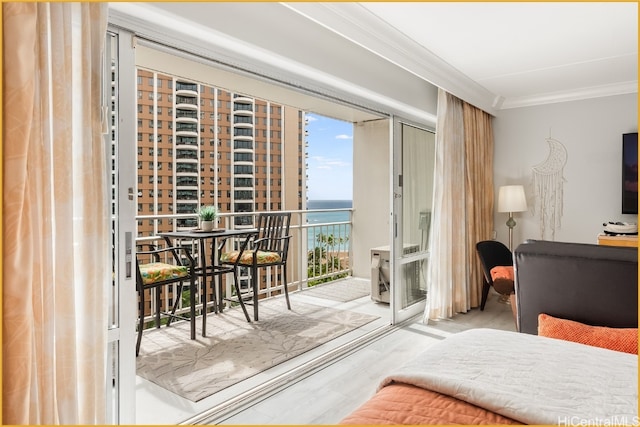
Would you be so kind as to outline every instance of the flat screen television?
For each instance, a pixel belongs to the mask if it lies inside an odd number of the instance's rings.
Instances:
[[[631,133],[623,134],[623,150],[622,181],[622,214],[638,214],[638,133]]]

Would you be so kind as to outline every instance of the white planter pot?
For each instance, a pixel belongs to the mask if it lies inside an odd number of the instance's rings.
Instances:
[[[211,231],[214,229],[215,221],[201,221],[200,224],[200,228],[205,231]]]

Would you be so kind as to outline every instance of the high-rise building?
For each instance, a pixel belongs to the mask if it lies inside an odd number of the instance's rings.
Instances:
[[[194,214],[200,205],[209,204],[216,205],[221,212],[253,212],[303,209],[305,204],[304,169],[304,113],[299,110],[214,87],[143,69],[138,69],[137,82],[137,118],[138,216],[182,214]],[[149,236],[158,232],[197,226],[197,218],[156,219],[147,218],[138,220],[138,237]],[[253,225],[250,215],[235,217],[235,226]]]
[[[260,99],[145,69],[137,69],[137,78],[137,234],[139,238],[154,236],[159,232],[193,228],[199,224],[195,214],[201,205],[214,205],[222,212],[234,213],[306,209],[304,123],[305,117],[302,111]],[[253,215],[239,216],[233,218],[235,227],[253,227]],[[171,304],[172,296],[168,295],[163,304]],[[150,313],[151,305],[144,309],[146,314]],[[174,217],[156,218],[170,215]]]

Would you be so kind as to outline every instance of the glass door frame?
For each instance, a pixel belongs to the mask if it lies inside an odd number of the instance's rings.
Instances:
[[[112,384],[107,384],[108,416],[110,424],[135,425],[136,392],[135,326],[137,317],[135,271],[135,249],[136,226],[135,218],[137,198],[134,191],[135,187],[136,158],[135,153],[136,125],[135,99],[136,93],[135,75],[129,71],[133,69],[135,54],[132,33],[109,26],[106,37],[114,37],[115,51],[106,59],[111,63],[105,66],[104,85],[111,85],[111,106],[114,122],[109,118],[109,135],[113,140],[113,151],[107,158],[111,162],[108,166],[112,174],[113,201],[112,228],[114,235],[113,255],[114,267],[114,285],[111,315],[108,333],[108,365],[112,372]]]
[[[392,121],[391,144],[391,186],[392,221],[390,233],[392,269],[393,283],[398,285],[392,286],[390,302],[392,324],[397,324],[423,313],[426,305],[426,298],[423,298],[404,307],[405,277],[407,269],[412,269],[416,265],[428,262],[429,256],[428,247],[420,247],[418,251],[412,251],[405,255],[405,249],[403,232],[404,228],[403,181],[406,182],[411,177],[403,176],[403,152],[404,144],[402,126],[410,126],[426,132],[435,133],[434,129],[394,116]],[[426,274],[419,276],[418,280],[425,280]]]

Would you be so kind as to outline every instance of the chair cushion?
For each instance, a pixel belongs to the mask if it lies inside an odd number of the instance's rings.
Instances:
[[[257,265],[266,264],[270,264],[277,263],[281,262],[281,256],[275,252],[257,251]],[[220,258],[222,262],[235,263],[239,255],[239,251],[231,251],[222,254]],[[253,265],[253,251],[244,251],[238,264],[247,265]]]
[[[492,280],[500,279],[504,279],[514,281],[514,270],[513,266],[496,266],[490,270],[490,275],[491,273]]]
[[[139,265],[140,271],[144,284],[151,284],[156,282],[179,278],[188,276],[188,267],[157,262]]]
[[[509,295],[514,292],[514,271],[513,266],[496,266],[490,270],[494,288],[499,294],[504,295]]]

